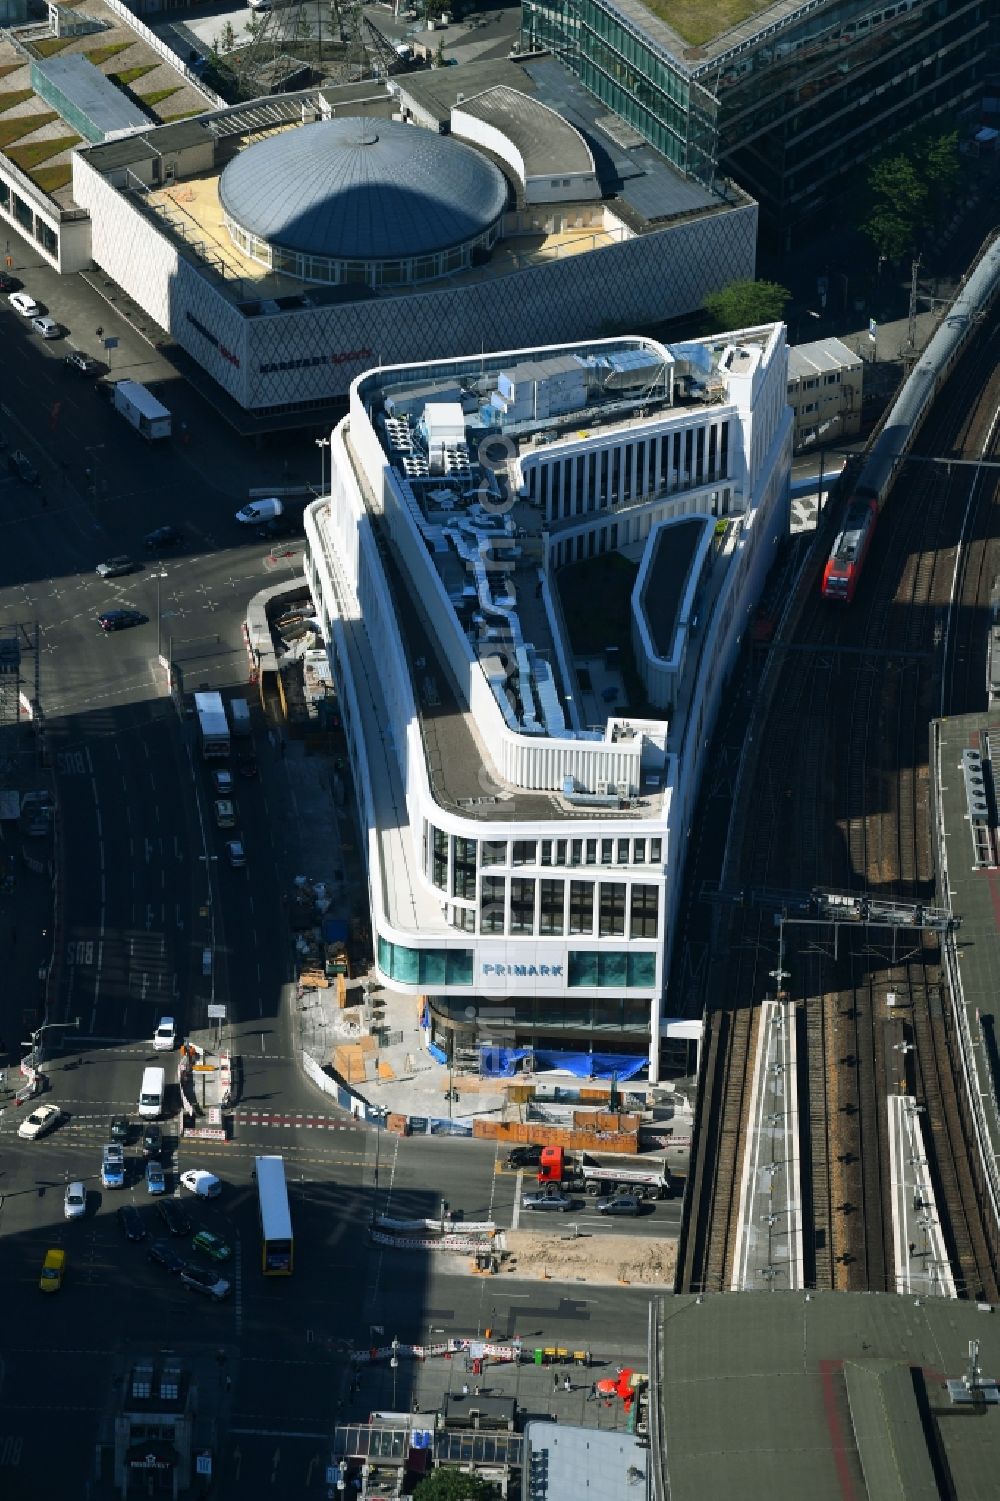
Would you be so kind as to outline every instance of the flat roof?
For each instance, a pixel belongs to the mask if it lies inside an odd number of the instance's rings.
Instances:
[[[973,1302],[882,1294],[798,1293],[778,1290],[661,1299],[655,1351],[661,1397],[659,1417],[665,1488],[672,1501],[701,1501],[708,1496],[767,1496],[772,1501],[844,1501],[844,1497],[898,1497],[900,1501],[937,1501],[944,1488],[959,1501],[994,1495],[1000,1458],[1000,1405],[974,1407],[953,1401],[946,1382],[967,1377],[970,1340],[979,1341],[981,1373],[991,1378],[1000,1366],[1000,1322]]]
[[[649,563],[642,593],[641,603],[654,649],[658,657],[668,659],[673,656],[680,611],[690,575],[706,525],[705,517],[688,517],[674,523],[658,527],[652,544],[654,551]]]
[[[148,113],[136,104],[87,58],[81,54],[33,59],[31,66],[32,85],[41,97],[46,97],[39,85],[46,82],[100,133],[100,139],[119,131],[148,126],[151,122]]]
[[[692,77],[714,73],[720,57],[751,42],[767,30],[771,30],[806,10],[815,8],[815,0],[778,0],[771,4],[756,4],[752,0],[653,0],[648,5],[641,0],[601,0],[602,7],[617,13],[666,52]]]
[[[649,1473],[650,1447],[632,1434],[532,1419],[525,1427],[525,1451],[522,1472],[524,1501],[536,1501],[535,1477],[540,1472],[544,1474],[544,1501],[586,1501],[587,1496],[599,1501],[639,1501],[652,1493],[643,1482]],[[533,1463],[536,1455],[541,1463],[537,1466]]]

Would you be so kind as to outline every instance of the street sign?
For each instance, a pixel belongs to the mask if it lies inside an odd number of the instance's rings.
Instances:
[[[212,1456],[208,1453],[203,1453],[196,1456],[196,1473],[200,1475],[211,1476],[212,1472]]]
[[[119,347],[119,339],[113,336],[109,336],[103,339],[104,348],[109,351]]]
[[[213,1019],[224,1020],[226,1016],[226,1005],[217,1003],[210,1003],[207,1008],[207,1015],[209,1019]]]
[[[193,1065],[193,1071],[207,1073],[216,1071],[216,1064],[211,1064],[197,1063]]]

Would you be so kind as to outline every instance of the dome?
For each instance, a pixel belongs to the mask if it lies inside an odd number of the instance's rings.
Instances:
[[[506,178],[489,160],[469,147],[425,129],[383,119],[336,118],[289,129],[247,148],[228,164],[220,178],[219,195],[231,231],[240,243],[250,236],[276,250],[332,262],[403,261],[419,256],[434,256],[494,234],[508,197]],[[259,260],[262,246],[249,251]]]

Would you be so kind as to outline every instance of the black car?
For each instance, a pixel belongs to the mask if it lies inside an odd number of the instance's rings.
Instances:
[[[186,1263],[172,1248],[169,1242],[164,1240],[155,1240],[148,1247],[147,1256],[150,1261],[161,1266],[170,1273],[175,1274],[180,1272],[184,1267]]]
[[[73,369],[82,375],[88,376],[96,373],[100,367],[96,360],[80,351],[74,351],[64,357],[64,366]]]
[[[147,623],[148,617],[138,611],[130,609],[117,609],[102,612],[97,616],[98,622],[104,632],[111,632],[136,626]]]
[[[0,272],[0,292],[7,293],[21,289],[23,284],[20,280],[4,272]]]
[[[157,1124],[151,1123],[146,1125],[143,1131],[142,1142],[143,1155],[147,1158],[160,1159],[162,1152],[163,1144],[161,1127]]]
[[[180,543],[182,536],[178,529],[168,525],[156,529],[145,536],[144,541],[144,547],[148,550],[154,550],[174,546]]]
[[[255,759],[251,758],[241,762],[239,765],[239,774],[246,779],[252,779],[257,777],[258,773],[258,767]]]
[[[103,578],[114,578],[130,574],[139,569],[141,565],[127,555],[118,555],[98,564],[96,570],[97,574]]]
[[[123,1146],[127,1144],[130,1132],[130,1124],[128,1118],[122,1114],[112,1117],[110,1125],[110,1140]]]
[[[175,1198],[162,1198],[157,1205],[157,1210],[171,1235],[178,1236],[185,1236],[191,1233],[191,1221],[181,1205]]]
[[[181,1272],[181,1281],[189,1291],[199,1292],[218,1301],[229,1295],[231,1288],[229,1281],[221,1277],[218,1272],[189,1263],[184,1266]]]
[[[122,1205],[117,1212],[119,1223],[123,1233],[129,1241],[138,1242],[146,1238],[146,1229],[141,1215],[135,1205]]]
[[[538,1165],[541,1160],[541,1146],[533,1144],[527,1144],[513,1148],[507,1156],[505,1165],[509,1168],[519,1168]]]
[[[8,455],[8,471],[27,484],[36,485],[40,483],[40,474],[21,450],[16,450]]]

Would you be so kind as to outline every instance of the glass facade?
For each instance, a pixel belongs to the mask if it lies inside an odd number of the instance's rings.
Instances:
[[[526,42],[553,50],[597,97],[684,172],[711,187],[718,174],[732,177],[760,202],[764,223],[785,234],[857,180],[859,165],[894,136],[917,122],[977,100],[987,76],[991,53],[991,8],[986,0],[838,0],[801,9],[782,25],[765,27],[728,51],[707,46],[691,66],[679,61],[684,42],[677,37],[677,58],[606,0],[522,0],[522,27]]]
[[[407,984],[432,985],[471,985],[473,976],[473,955],[471,950],[435,949],[417,949],[394,943],[378,936],[378,961],[380,969],[390,978]]]

